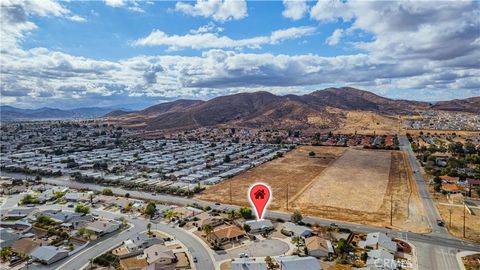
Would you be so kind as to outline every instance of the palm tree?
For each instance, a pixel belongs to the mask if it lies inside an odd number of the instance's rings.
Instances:
[[[89,197],[91,206],[92,204],[93,206],[93,202],[94,194],[90,194]]]
[[[149,223],[146,225],[148,232],[149,236],[151,233],[151,229],[152,225],[153,224]]]
[[[203,226],[203,230],[206,234],[207,236],[211,233],[213,232],[213,228],[211,224],[207,224]]]
[[[164,218],[170,221],[175,217],[177,217],[179,214],[178,213],[173,211],[169,209],[168,209],[163,212]]]
[[[294,236],[292,239],[292,243],[296,245],[297,247],[297,251],[299,252],[300,243],[302,242],[302,238],[299,236]]]

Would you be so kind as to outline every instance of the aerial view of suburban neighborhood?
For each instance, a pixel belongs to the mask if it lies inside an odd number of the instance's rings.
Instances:
[[[1,25],[0,40],[0,269],[125,270],[480,270],[480,2],[476,1],[407,1],[299,0],[265,1],[225,0],[168,1],[107,0],[101,1],[0,0]]]

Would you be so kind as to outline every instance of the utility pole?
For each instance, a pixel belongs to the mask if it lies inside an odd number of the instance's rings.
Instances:
[[[451,229],[452,224],[451,226],[451,217],[453,209],[451,208],[448,209],[449,213],[449,226]]]
[[[464,202],[463,205],[464,206],[463,209],[463,237],[466,238],[466,228],[465,224],[466,218],[466,206]]]
[[[288,191],[289,193],[289,185],[287,182],[286,191],[286,208],[288,212],[289,208],[289,199],[288,195],[289,197]]]
[[[229,189],[230,191],[229,190],[230,200],[230,204],[232,204],[232,186],[230,181],[229,185]]]
[[[390,211],[391,209],[390,214],[390,226],[393,226],[393,195],[391,195],[390,206],[391,206],[390,209],[391,207]]]

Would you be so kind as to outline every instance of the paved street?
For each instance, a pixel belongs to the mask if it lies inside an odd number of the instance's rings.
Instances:
[[[411,147],[407,137],[402,135],[403,136],[399,136],[400,147],[403,151],[407,152],[410,163],[414,172],[415,181],[417,186],[418,191],[422,200],[423,204],[426,209],[428,221],[432,229],[432,234],[437,234],[441,235],[445,237],[450,237],[449,233],[445,227],[438,226],[436,220],[441,218],[432,200],[426,184],[421,172],[419,164]]]

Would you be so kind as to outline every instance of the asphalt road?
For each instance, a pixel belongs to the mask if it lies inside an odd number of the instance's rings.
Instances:
[[[339,221],[324,219],[316,217],[304,217],[304,222],[313,223],[317,223],[321,225],[329,225],[334,222],[339,226],[350,229],[353,231],[366,232],[384,232],[390,235],[406,235],[409,240],[430,244],[438,246],[442,246],[464,250],[480,251],[480,245],[467,241],[462,241],[447,234],[441,233],[422,234],[411,232],[400,231],[386,228],[350,223]],[[187,205],[196,203],[202,207],[209,206],[214,209],[226,210],[235,209],[239,209],[239,206],[222,204],[223,205],[217,205],[213,203],[196,199],[162,194],[158,194],[154,195],[147,192],[132,190],[126,190],[116,187],[110,187],[115,195],[125,195],[125,193],[129,193],[131,197],[147,200],[153,200],[163,202],[169,204]],[[96,184],[80,183],[63,179],[53,178],[44,178],[42,181],[53,184],[69,186],[70,188],[83,189],[82,188],[99,191],[103,190],[106,187]],[[280,218],[284,220],[290,220],[291,213],[286,213],[274,211],[266,211],[266,217],[275,219]],[[431,207],[434,207],[432,203]],[[424,186],[426,185],[422,182]]]
[[[432,229],[432,234],[436,234],[441,235],[444,237],[450,237],[449,233],[445,227],[438,226],[437,219],[442,219],[436,208],[429,193],[428,188],[424,179],[421,173],[419,164],[411,147],[407,137],[402,135],[403,136],[399,136],[400,147],[403,151],[407,152],[410,163],[414,172],[415,182],[417,186],[418,191],[423,203],[424,207],[426,208],[427,218]]]

